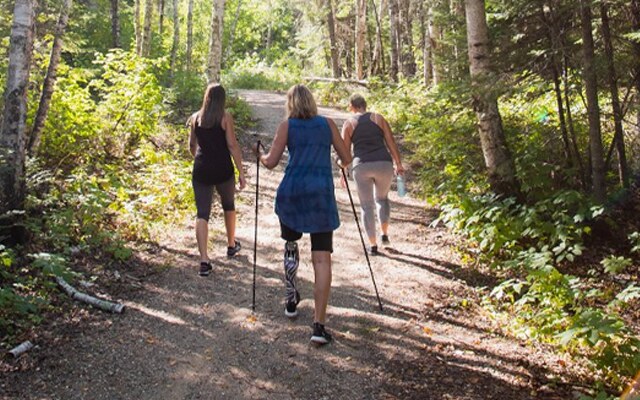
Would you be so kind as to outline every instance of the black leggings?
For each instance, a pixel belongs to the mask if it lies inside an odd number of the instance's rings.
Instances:
[[[192,179],[197,211],[197,218],[208,221],[210,215],[213,197],[213,189],[215,188],[220,197],[221,204],[224,211],[234,211],[235,209],[234,197],[235,193],[235,176],[233,176],[228,180],[220,184],[212,185],[204,184]]]
[[[328,232],[312,233],[310,235],[311,239],[312,251],[324,251],[333,252],[332,243],[333,231]],[[281,230],[281,238],[287,241],[296,241],[300,239],[303,234],[299,232],[292,229],[280,222]]]

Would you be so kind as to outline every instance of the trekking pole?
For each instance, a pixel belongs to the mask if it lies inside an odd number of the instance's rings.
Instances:
[[[255,220],[254,231],[254,246],[253,269],[253,274],[252,297],[252,311],[255,312],[256,286],[256,279],[257,257],[258,220],[259,202],[259,181],[260,159],[261,154],[259,153],[260,148],[265,149],[260,140],[258,140],[256,146],[256,182],[255,205],[255,215],[254,222]]]
[[[374,287],[380,311],[382,311],[383,307],[381,301],[378,291],[370,261],[368,252],[367,251],[364,239],[355,207],[344,168],[341,168],[342,173],[345,184],[348,194],[354,216],[359,233],[362,245],[369,269]]]

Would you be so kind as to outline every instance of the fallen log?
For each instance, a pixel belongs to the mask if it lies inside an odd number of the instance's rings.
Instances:
[[[105,300],[100,299],[78,291],[64,280],[63,277],[56,277],[56,281],[63,289],[72,299],[77,300],[89,304],[94,307],[102,310],[114,313],[123,313],[125,306],[120,303],[116,303]]]
[[[327,82],[344,83],[348,83],[360,85],[368,88],[369,82],[365,80],[361,80],[344,78],[336,78],[316,77],[303,77],[304,80],[311,82],[316,81]]]
[[[29,341],[26,341],[9,351],[9,355],[10,354],[15,358],[17,358],[28,351],[34,347],[33,343]]]

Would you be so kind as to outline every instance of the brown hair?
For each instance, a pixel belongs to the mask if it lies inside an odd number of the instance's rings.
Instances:
[[[354,94],[350,96],[349,100],[350,104],[353,108],[358,109],[366,110],[367,106],[367,105],[366,101],[363,96],[359,94]]]
[[[215,83],[209,85],[205,91],[202,106],[198,113],[198,122],[201,127],[206,128],[210,128],[220,124],[224,115],[224,111],[226,99],[226,93],[224,88],[219,84]]]
[[[304,85],[299,84],[290,88],[287,93],[286,110],[286,118],[309,119],[318,115],[317,106],[311,91]]]

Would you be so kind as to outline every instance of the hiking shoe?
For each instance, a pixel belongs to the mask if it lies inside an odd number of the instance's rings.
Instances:
[[[332,341],[332,337],[325,329],[324,325],[317,322],[313,324],[313,334],[310,339],[312,343],[315,343],[320,345],[324,345],[329,343]]]
[[[298,303],[299,305],[300,300],[300,296],[298,291],[296,291],[295,294],[295,300],[293,301],[287,301],[285,304],[285,315],[289,318],[294,318],[298,315],[297,308]]]
[[[200,265],[199,275],[204,277],[209,275],[212,269],[212,266],[210,262],[201,262]]]
[[[390,243],[390,241],[388,235],[383,234],[382,236],[381,234],[381,241],[383,245],[389,245]]]
[[[380,253],[378,251],[378,246],[376,245],[374,246],[372,246],[368,247],[367,252],[368,250],[369,255],[379,255]]]
[[[235,240],[235,245],[232,247],[228,247],[227,250],[227,255],[228,257],[232,257],[236,255],[241,249],[241,245],[239,241]]]

